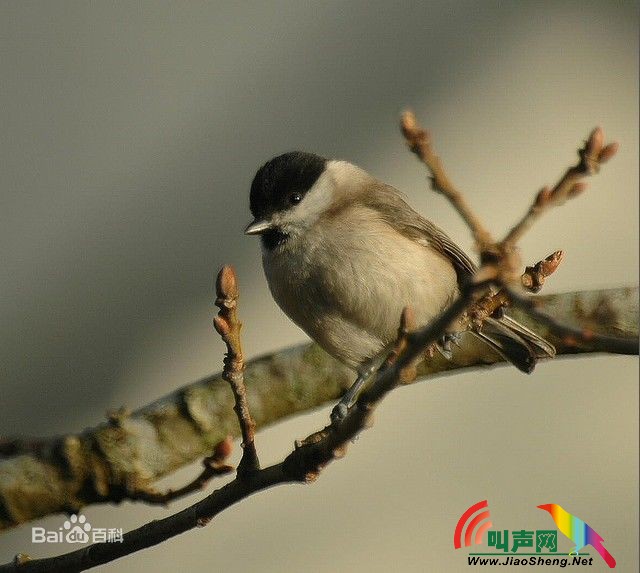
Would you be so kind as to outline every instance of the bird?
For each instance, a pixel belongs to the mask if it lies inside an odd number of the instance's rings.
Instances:
[[[597,532],[581,519],[573,515],[568,512],[558,504],[543,504],[536,507],[548,512],[551,516],[561,532],[576,544],[575,548],[569,554],[576,554],[587,545],[591,545],[600,555],[610,568],[615,568],[617,562],[614,558],[603,545],[603,539]]]
[[[263,268],[272,297],[287,316],[332,356],[356,371],[357,379],[333,411],[332,417],[343,418],[367,379],[381,363],[380,358],[396,339],[400,317],[404,307],[411,306],[417,324],[426,325],[446,309],[458,296],[462,286],[476,272],[477,266],[441,229],[412,209],[399,190],[378,180],[363,169],[347,161],[325,158],[313,153],[294,151],[275,156],[258,169],[251,184],[249,200],[253,220],[245,229],[246,235],[260,235]],[[473,333],[521,371],[531,373],[539,356],[555,354],[554,346],[504,313],[498,317],[490,317]],[[450,341],[456,342],[461,335],[454,329],[442,339],[441,351],[450,358]]]

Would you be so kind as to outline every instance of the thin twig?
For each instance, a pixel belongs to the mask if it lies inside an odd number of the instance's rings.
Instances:
[[[164,492],[160,492],[149,486],[136,488],[128,493],[128,498],[134,501],[143,501],[150,504],[157,505],[166,505],[171,502],[201,490],[206,486],[211,479],[217,476],[225,475],[233,471],[234,467],[225,463],[232,450],[232,440],[230,436],[223,440],[215,447],[212,455],[205,458],[202,460],[203,469],[199,475],[195,477],[192,481],[177,489],[169,489]]]
[[[234,409],[241,429],[243,454],[237,469],[239,477],[245,477],[258,470],[260,466],[255,446],[255,429],[256,425],[250,413],[244,381],[244,362],[240,336],[241,324],[237,315],[237,302],[239,294],[235,272],[231,266],[224,266],[217,275],[216,286],[217,298],[215,304],[221,309],[213,322],[215,328],[227,346],[222,377],[228,381],[234,395],[235,403]]]
[[[432,188],[446,197],[458,212],[471,230],[480,252],[484,251],[486,247],[494,242],[490,233],[472,210],[462,193],[454,186],[447,174],[440,158],[432,148],[430,134],[419,125],[415,116],[412,111],[405,111],[401,117],[401,130],[411,150],[425,165],[431,174]]]
[[[259,469],[259,462],[255,448],[255,423],[250,414],[244,382],[244,363],[240,337],[241,323],[237,316],[237,302],[239,294],[235,272],[232,267],[226,266],[219,271],[216,282],[216,304],[220,309],[219,314],[214,319],[213,323],[216,330],[221,336],[227,347],[222,376],[230,385],[234,395],[235,403],[234,408],[241,428],[243,455],[237,470],[238,476],[244,479]],[[216,446],[212,455],[203,460],[203,471],[190,482],[175,490],[170,489],[161,493],[148,485],[131,487],[127,495],[128,499],[163,505],[202,489],[213,477],[229,473],[235,469],[224,462],[231,452],[232,445],[231,438],[227,437]]]
[[[416,322],[415,315],[411,307],[405,307],[402,313],[396,341],[391,351],[385,361],[385,367],[391,367],[405,351],[408,345],[408,336],[412,331],[416,329]],[[415,380],[417,373],[417,361],[406,367],[400,374],[399,380],[401,384],[408,384]]]
[[[539,292],[548,277],[556,271],[562,261],[564,255],[562,251],[556,251],[534,265],[526,267],[520,278],[522,288],[530,292],[535,293]],[[506,289],[502,288],[494,292],[490,293],[479,299],[470,310],[468,315],[473,325],[479,327],[486,318],[496,315],[500,310],[510,305],[511,300],[509,293]]]
[[[601,128],[597,127],[592,131],[583,148],[578,151],[579,159],[578,163],[566,171],[556,185],[552,189],[545,187],[539,192],[525,216],[513,227],[502,241],[502,245],[515,245],[545,211],[552,207],[562,205],[566,200],[574,198],[581,194],[587,187],[587,183],[582,180],[586,177],[599,172],[600,166],[612,158],[618,152],[619,144],[615,142],[604,145],[604,134]]]
[[[406,326],[412,318],[404,312],[396,348],[404,347],[402,354],[395,356],[392,361],[384,363],[378,371],[369,387],[362,392],[355,403],[342,421],[334,421],[322,431],[313,434],[301,442],[299,447],[284,461],[286,471],[300,481],[309,482],[314,481],[329,462],[344,456],[347,447],[360,432],[370,426],[371,414],[388,393],[412,374],[416,361],[420,360],[426,348],[438,339],[451,323],[459,317],[477,294],[489,286],[485,283],[471,284],[442,314],[429,324],[416,331],[407,333]]]

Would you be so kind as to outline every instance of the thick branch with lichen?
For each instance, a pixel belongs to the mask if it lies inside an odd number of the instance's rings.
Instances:
[[[457,300],[430,324],[416,331],[409,331],[413,325],[413,316],[409,309],[404,310],[396,344],[388,359],[378,371],[371,385],[361,394],[353,407],[349,409],[344,419],[332,421],[330,425],[302,441],[282,462],[263,469],[257,467],[243,474],[238,473],[236,479],[185,509],[163,519],[150,522],[125,534],[122,543],[98,543],[55,557],[32,560],[25,554],[18,554],[13,562],[0,566],[0,571],[21,571],[33,573],[68,573],[84,571],[162,542],[193,528],[204,526],[221,511],[257,492],[276,485],[295,482],[309,482],[315,480],[328,463],[343,456],[351,440],[367,426],[372,412],[385,396],[399,384],[411,382],[417,374],[415,366],[425,348],[436,340],[453,320],[463,312],[473,300],[476,292],[486,292],[489,282],[476,282],[467,286]],[[245,423],[238,408],[238,416],[243,427]]]
[[[219,374],[184,387],[134,412],[114,416],[107,422],[79,433],[46,440],[6,440],[0,443],[0,528],[5,529],[53,513],[78,510],[87,504],[118,501],[129,498],[162,477],[205,456],[229,435],[238,436],[239,430],[228,385]],[[353,373],[312,344],[305,344],[252,360],[246,363],[245,376],[248,396],[257,427],[263,427],[290,416],[319,407],[337,399],[352,382]],[[609,336],[634,340],[637,354],[638,322],[638,288],[588,291],[536,297],[537,308],[563,323]],[[450,362],[437,355],[419,366],[418,378],[430,379],[440,374],[460,369],[493,365],[502,359],[472,337],[466,337]],[[566,339],[554,335],[551,327],[513,309],[512,315],[553,343],[560,354],[616,351],[590,341]]]

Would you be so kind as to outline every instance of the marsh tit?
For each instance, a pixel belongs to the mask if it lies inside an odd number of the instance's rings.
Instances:
[[[244,233],[261,236],[263,267],[272,296],[283,311],[330,355],[357,371],[359,377],[332,414],[341,418],[352,403],[375,362],[396,338],[400,316],[405,305],[413,308],[417,324],[425,325],[439,315],[459,294],[461,284],[475,272],[476,265],[443,231],[411,208],[398,190],[379,181],[360,168],[346,161],[329,160],[311,153],[293,152],[274,157],[259,169],[251,185],[250,210],[254,217]],[[538,355],[555,355],[554,347],[525,327],[504,314],[486,320],[481,329],[472,332],[521,371],[531,373]]]

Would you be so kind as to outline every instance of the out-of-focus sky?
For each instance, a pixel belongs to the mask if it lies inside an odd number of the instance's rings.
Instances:
[[[503,231],[521,214],[539,187],[553,182],[575,157],[575,150],[596,124],[622,148],[578,200],[549,214],[521,243],[526,262],[533,262],[561,247],[567,258],[547,292],[638,284],[638,2],[448,2],[127,2],[11,1],[0,4],[0,262],[0,349],[1,395],[0,434],[73,432],[101,420],[106,410],[125,404],[133,408],[220,368],[223,348],[211,330],[213,277],[223,263],[234,263],[240,276],[246,352],[251,356],[306,340],[270,299],[261,270],[258,241],[241,233],[248,220],[248,189],[255,170],[272,155],[297,148],[352,161],[407,193],[414,207],[446,229],[461,246],[471,249],[470,235],[445,201],[426,190],[424,170],[406,150],[397,128],[398,112],[410,106],[429,128],[454,180],[494,231]],[[638,360],[633,357],[589,357],[542,364],[530,379],[509,368],[458,375],[397,390],[381,407],[375,423],[315,485],[279,488],[244,501],[204,528],[99,569],[113,572],[232,571],[466,571],[466,557],[452,548],[453,529],[461,512],[480,499],[488,499],[497,529],[550,529],[550,517],[534,506],[557,502],[598,529],[622,571],[636,570],[638,559]],[[326,422],[325,410],[276,425],[257,436],[264,462],[278,461],[301,438]],[[84,512],[93,526],[132,528],[169,511],[125,503],[119,507],[90,507]],[[0,562],[20,551],[41,557],[73,548],[31,545],[29,525],[0,535]],[[39,524],[57,530],[64,518],[54,515]],[[167,483],[180,483],[198,470],[192,466]],[[597,557],[592,571],[606,570]]]

